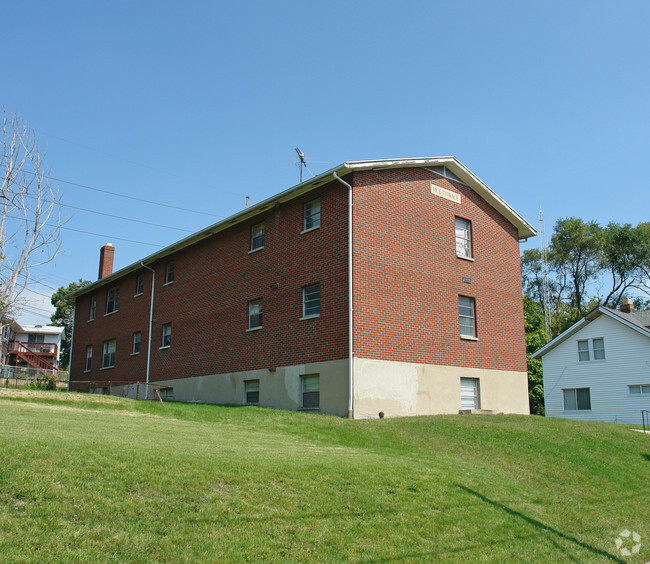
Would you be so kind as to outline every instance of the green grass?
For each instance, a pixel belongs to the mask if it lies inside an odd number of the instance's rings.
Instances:
[[[291,561],[417,562],[424,561],[509,561],[626,562],[650,560],[650,531],[650,437],[621,426],[517,416],[447,416],[361,421],[268,409],[171,403],[165,405],[99,396],[11,390],[0,390],[0,562],[130,562]],[[627,559],[616,550],[615,539],[625,528],[642,536],[641,554]]]

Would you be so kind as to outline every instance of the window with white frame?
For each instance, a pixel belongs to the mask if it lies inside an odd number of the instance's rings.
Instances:
[[[107,291],[106,310],[106,314],[109,314],[118,311],[119,303],[119,285],[111,288]]]
[[[576,389],[563,389],[564,410],[591,410],[590,392],[590,388],[578,388]]]
[[[90,299],[89,320],[90,321],[95,320],[97,302],[96,297],[95,295],[92,295]]]
[[[320,284],[315,284],[303,287],[303,318],[310,317],[315,317],[320,315]]]
[[[85,371],[89,371],[91,370],[92,360],[92,345],[88,345],[86,348],[86,356]]]
[[[457,217],[455,219],[455,231],[456,253],[458,257],[467,258],[472,258],[472,236],[471,221]]]
[[[135,292],[135,296],[138,296],[143,294],[144,290],[144,273],[141,273],[137,275],[136,279]]]
[[[249,380],[245,381],[245,388],[246,404],[259,404],[259,386],[260,382],[258,378],[257,380]]]
[[[265,239],[265,223],[264,222],[251,226],[251,250],[255,250],[260,249],[264,247]]]
[[[167,323],[162,325],[162,339],[161,348],[166,348],[171,346],[171,338],[172,330],[171,323]]]
[[[628,385],[629,394],[634,396],[645,395],[650,395],[650,384],[644,384],[646,385],[641,384],[641,385]]]
[[[139,354],[140,350],[141,340],[141,332],[134,332],[133,335],[133,347],[132,354]]]
[[[318,409],[320,402],[320,376],[317,374],[313,374],[309,375],[305,375],[301,377],[302,391],[302,409]]]
[[[254,329],[262,327],[262,300],[258,299],[249,302],[248,307],[248,329]]]
[[[578,352],[578,357],[580,362],[584,362],[600,360],[605,360],[605,355],[604,338],[596,338],[592,339],[577,340]]]
[[[476,338],[475,298],[460,295],[459,298],[459,312],[460,334],[463,337]]]
[[[107,368],[114,367],[115,363],[116,345],[116,339],[111,339],[113,340],[104,341],[103,346],[102,368]]]
[[[305,231],[319,227],[320,227],[321,223],[321,204],[320,197],[316,199],[311,201],[304,204],[304,223],[303,228]]]
[[[175,272],[174,262],[168,262],[165,266],[165,280],[164,284],[169,284],[173,282],[174,282]]]

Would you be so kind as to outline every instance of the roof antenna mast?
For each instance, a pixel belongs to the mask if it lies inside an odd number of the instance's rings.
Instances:
[[[543,303],[545,326],[546,340],[547,344],[551,339],[551,328],[550,303],[550,294],[548,276],[548,261],[546,243],[545,239],[544,220],[543,212],[540,205],[539,218],[539,224],[540,244],[542,268],[543,298]]]
[[[305,167],[306,169],[307,164],[304,157],[304,153],[300,151],[301,150],[297,147],[296,146],[295,150],[297,154],[300,161],[298,164],[299,164],[300,172],[300,183],[302,183],[303,179],[303,167]]]

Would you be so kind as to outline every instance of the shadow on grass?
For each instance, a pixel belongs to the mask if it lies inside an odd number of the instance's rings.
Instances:
[[[538,529],[551,533],[556,536],[572,543],[596,555],[607,558],[615,562],[624,563],[625,561],[607,552],[580,541],[574,537],[570,536],[547,525],[537,520],[527,516],[500,503],[492,500],[484,496],[478,492],[460,484],[456,484],[456,487],[476,497],[482,501],[530,524]],[[551,540],[556,547],[561,547]]]
[[[645,453],[641,455],[646,461],[650,461],[650,454]]]

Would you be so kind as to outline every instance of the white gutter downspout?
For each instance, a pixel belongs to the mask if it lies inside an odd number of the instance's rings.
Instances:
[[[151,299],[150,310],[149,331],[148,340],[147,361],[146,370],[146,376],[145,399],[149,399],[148,395],[149,393],[150,364],[151,350],[152,337],[153,327],[153,310],[154,302],[155,280],[155,269],[151,268],[147,266],[141,261],[141,266],[153,272],[152,283]]]
[[[355,416],[353,410],[354,376],[353,322],[353,315],[354,311],[353,304],[353,273],[352,269],[353,263],[353,224],[352,219],[353,201],[352,186],[340,178],[334,170],[333,174],[334,178],[343,184],[348,187],[348,192],[349,196],[348,201],[348,291],[349,313],[349,391],[348,418],[351,419]]]
[[[76,299],[75,301],[75,305],[73,308],[72,329],[72,333],[70,337],[70,349],[69,354],[68,373],[68,377],[67,392],[70,392],[70,375],[72,364],[72,356],[74,337],[74,328],[76,313]],[[59,352],[59,358],[60,356],[60,350]]]

